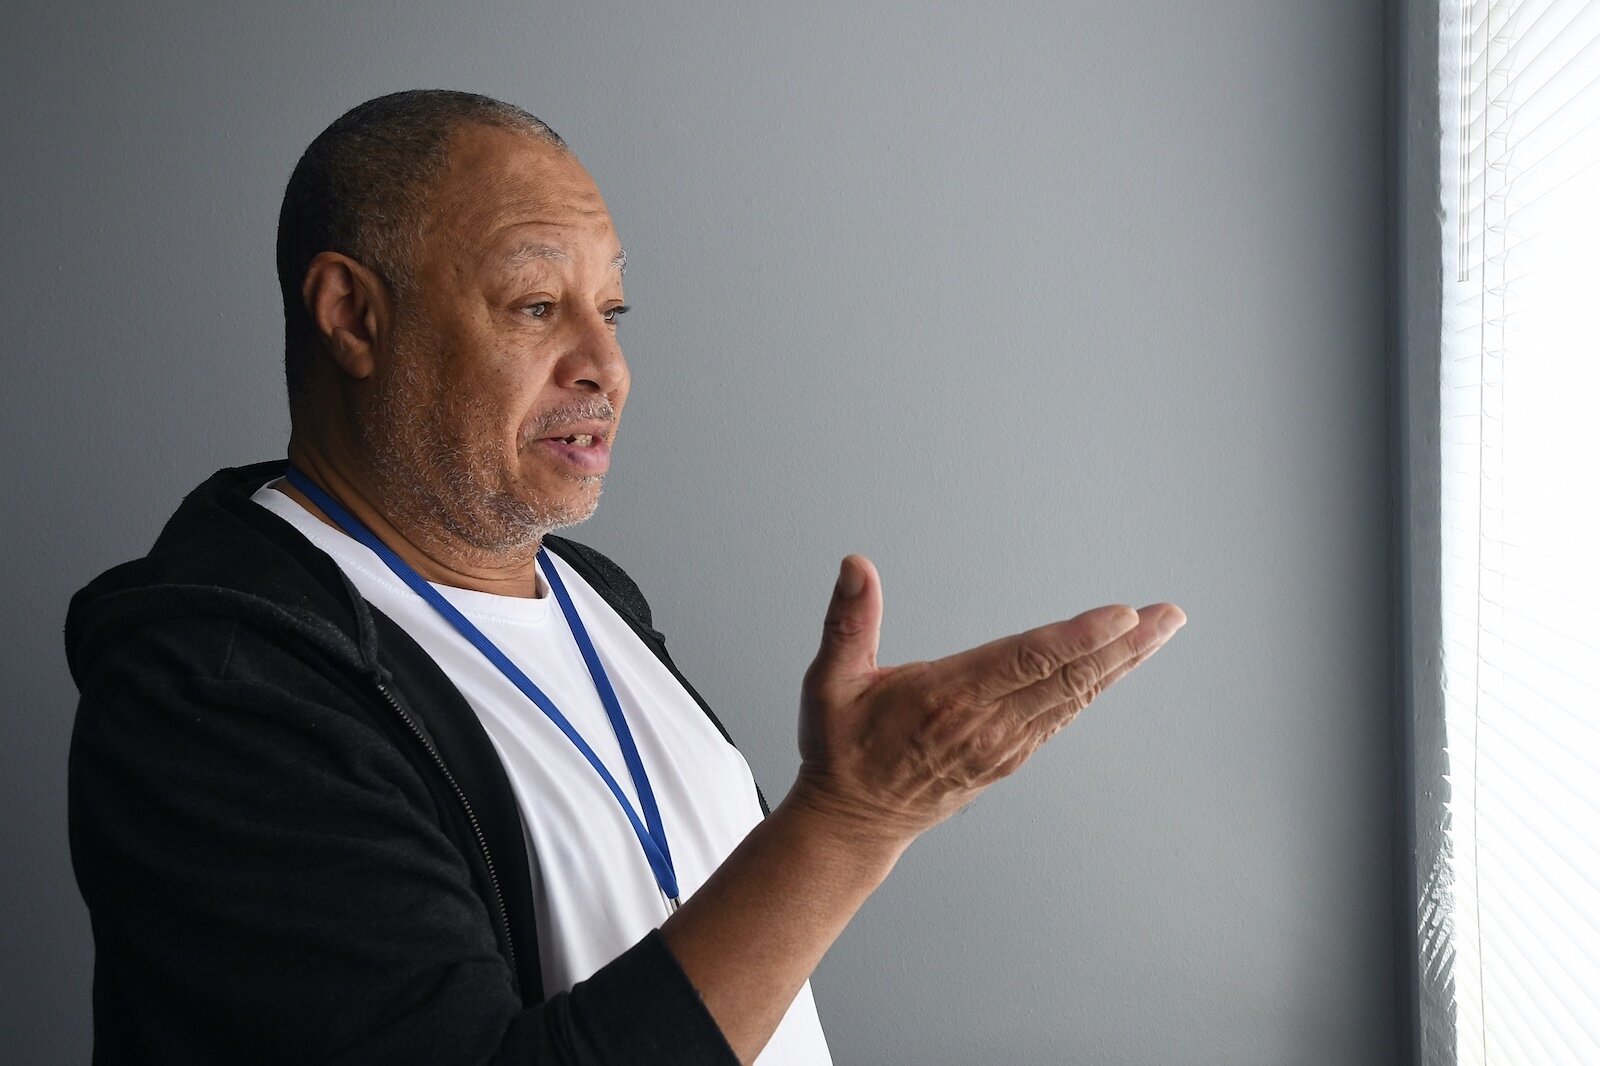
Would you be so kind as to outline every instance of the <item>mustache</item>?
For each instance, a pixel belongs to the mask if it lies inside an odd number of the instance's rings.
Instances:
[[[616,410],[607,398],[601,396],[560,406],[541,414],[525,426],[519,438],[519,446],[526,447],[560,427],[576,422],[597,421],[614,424],[616,420]]]

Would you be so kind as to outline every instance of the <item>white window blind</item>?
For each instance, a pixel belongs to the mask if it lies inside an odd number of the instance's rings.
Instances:
[[[1600,0],[1445,0],[1443,47],[1460,49],[1440,65],[1445,158],[1460,161],[1446,177],[1441,432],[1443,666],[1449,790],[1449,850],[1457,1063],[1600,1066]]]

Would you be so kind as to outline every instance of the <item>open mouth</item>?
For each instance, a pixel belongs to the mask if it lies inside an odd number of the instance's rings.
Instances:
[[[592,433],[576,433],[567,435],[541,438],[539,444],[559,462],[568,465],[584,476],[602,474],[609,468],[610,448],[604,436]]]

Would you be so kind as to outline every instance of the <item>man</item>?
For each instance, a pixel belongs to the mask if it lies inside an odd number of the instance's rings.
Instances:
[[[859,555],[844,559],[801,699],[801,772],[768,817],[742,758],[669,658],[642,594],[621,569],[591,549],[551,534],[593,512],[630,385],[617,338],[624,256],[597,187],[555,133],[519,108],[467,94],[413,91],[371,101],[342,116],[307,149],[287,188],[278,234],[292,428],[287,460],[218,473],[187,498],[147,556],[104,574],[73,600],[68,650],[82,695],[70,762],[74,861],[96,934],[97,1061],[700,1063],[829,1061],[806,981],[823,954],[912,840],[1016,767],[1108,685],[1152,653],[1184,622],[1176,606],[1106,607],[936,662],[884,669],[875,662],[883,599],[875,569]]]

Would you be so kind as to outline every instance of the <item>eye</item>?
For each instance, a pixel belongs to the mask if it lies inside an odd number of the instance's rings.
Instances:
[[[632,308],[627,305],[620,305],[605,312],[604,317],[605,321],[609,324],[616,325],[620,316],[629,312]]]
[[[540,318],[547,316],[552,306],[550,302],[538,302],[523,306],[522,310],[531,317]]]

